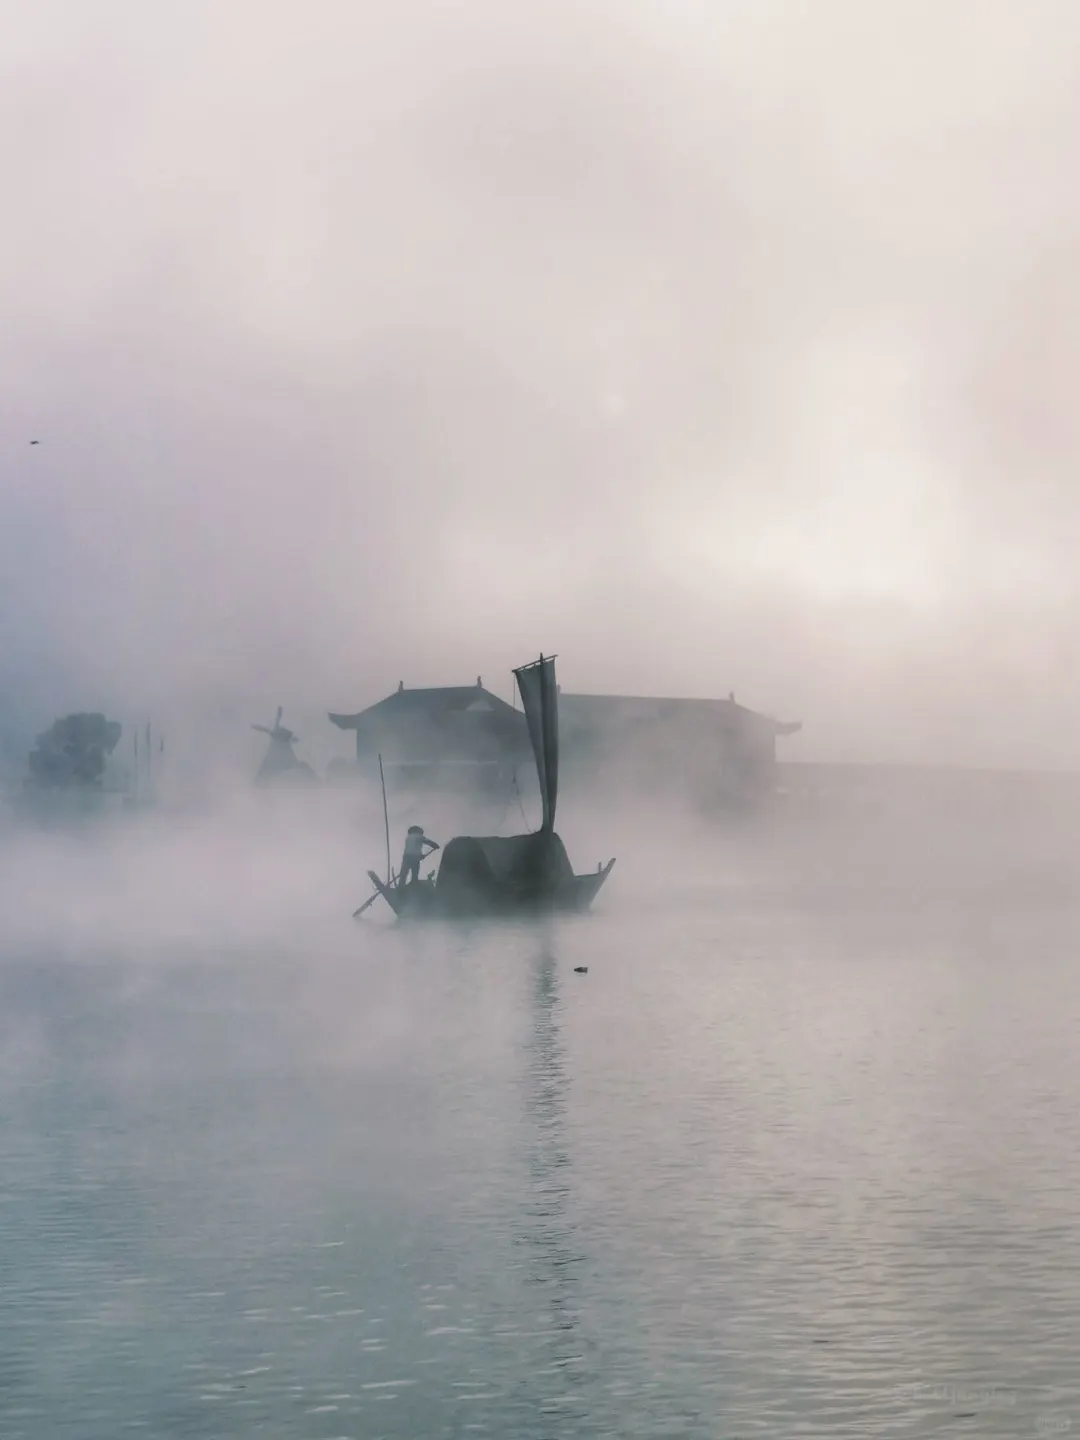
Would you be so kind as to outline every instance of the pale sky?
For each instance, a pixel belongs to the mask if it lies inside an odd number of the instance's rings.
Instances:
[[[1080,408],[1070,391],[1080,351],[1076,242],[1080,229],[1080,8],[1066,0],[547,0],[542,4],[416,0],[0,0],[0,314],[0,705],[46,725],[58,707],[159,714],[182,698],[234,696],[311,712],[359,708],[397,685],[485,680],[508,693],[510,665],[554,649],[567,689],[724,695],[806,725],[790,756],[1080,766],[1079,623],[1074,558],[1080,525]]]

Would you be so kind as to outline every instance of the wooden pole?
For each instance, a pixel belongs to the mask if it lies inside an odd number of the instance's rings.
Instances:
[[[391,877],[392,873],[391,866],[390,839],[387,800],[382,756],[380,751],[378,756],[384,813],[384,819],[386,842],[387,874],[387,885],[391,884]]]

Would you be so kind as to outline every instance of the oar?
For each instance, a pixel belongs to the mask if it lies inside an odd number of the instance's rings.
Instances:
[[[353,912],[352,918],[356,919],[362,916],[365,911],[379,898],[380,892],[376,891],[363,905]]]
[[[352,918],[358,918],[379,898],[382,893],[380,890],[376,890],[363,905],[353,912]],[[396,882],[396,873],[392,878],[391,884]]]

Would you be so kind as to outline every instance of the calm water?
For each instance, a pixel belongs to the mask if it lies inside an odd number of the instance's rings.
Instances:
[[[542,927],[409,931],[328,918],[300,941],[82,940],[7,948],[0,966],[0,1435],[110,1440],[127,1434],[169,1437],[639,1437],[1045,1435],[1080,1429],[1080,972],[1072,875],[998,851],[940,863],[922,852],[872,864],[854,843],[839,866],[803,840],[777,858],[731,850],[672,888],[624,866],[591,918]]]

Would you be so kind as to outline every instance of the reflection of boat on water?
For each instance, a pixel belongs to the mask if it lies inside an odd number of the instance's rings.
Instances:
[[[538,910],[581,911],[587,909],[610,873],[614,859],[587,874],[575,874],[554,823],[558,784],[558,695],[553,657],[542,658],[514,671],[521,696],[540,785],[543,819],[539,832],[513,836],[457,836],[446,844],[437,875],[402,886],[384,882],[370,870],[372,883],[399,917],[445,917],[516,913]]]
[[[564,1423],[574,1418],[584,1424],[595,1411],[583,1389],[589,1378],[575,1366],[587,1341],[582,1333],[581,1275],[584,1257],[576,1223],[577,1187],[567,1126],[567,1113],[570,1085],[566,1048],[561,1032],[557,966],[549,937],[545,937],[533,967],[529,1026],[523,1053],[526,1067],[523,1083],[524,1186],[515,1226],[515,1242],[526,1253],[525,1277],[536,1297],[531,1307],[542,1327],[541,1352],[549,1367],[557,1368],[561,1378],[560,1412]]]

